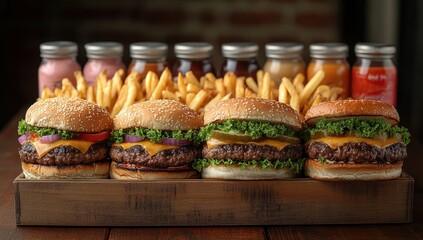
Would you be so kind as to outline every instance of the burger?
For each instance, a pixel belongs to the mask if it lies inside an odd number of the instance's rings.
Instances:
[[[197,178],[198,174],[191,166],[192,162],[201,155],[200,142],[198,135],[198,130],[203,126],[203,121],[200,115],[185,105],[179,102],[171,100],[153,100],[134,104],[122,110],[114,119],[114,130],[112,133],[112,144],[110,152],[111,162],[110,174],[111,178],[118,179],[142,179],[146,180],[163,179],[172,179]]]
[[[338,101],[325,102],[314,106],[306,113],[305,120],[308,126],[306,137],[305,149],[309,158],[305,164],[305,173],[312,178],[322,180],[377,180],[398,178],[401,174],[403,162],[407,155],[406,145],[410,142],[410,134],[406,128],[398,126],[400,116],[394,107],[383,102],[368,100],[340,100]]]
[[[51,178],[58,179],[91,178],[108,178],[109,165],[108,156],[108,142],[112,125],[112,120],[108,112],[104,109],[97,105],[84,100],[71,98],[51,98],[37,102],[30,106],[26,113],[25,119],[19,122],[18,130],[20,146],[19,153],[23,171],[26,178],[31,179],[47,179]]]
[[[302,128],[304,124],[301,116],[288,105],[272,100],[256,98],[235,98],[218,102],[206,109],[204,116],[204,122],[206,126],[201,129],[200,136],[205,143],[202,150],[203,158],[195,161],[193,165],[196,170],[201,171],[203,178],[251,180],[258,179],[279,179],[290,178],[300,173],[304,164],[303,153],[303,148],[297,134]]]

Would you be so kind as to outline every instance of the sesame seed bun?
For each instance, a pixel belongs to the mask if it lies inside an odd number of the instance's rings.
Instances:
[[[30,106],[26,113],[25,121],[30,125],[38,127],[51,128],[76,132],[91,133],[101,132],[112,128],[112,120],[109,114],[106,110],[95,104],[85,100],[74,98],[49,98],[37,102]]]
[[[374,116],[383,117],[387,119],[393,125],[398,123],[400,119],[397,110],[392,106],[386,103],[378,101],[370,100],[339,100],[333,101],[323,102],[312,107],[308,111],[305,116],[306,123],[312,125],[316,123],[318,119],[325,118],[338,118],[356,116],[364,117],[368,116],[372,117]]]
[[[350,164],[346,163],[332,164],[325,164],[312,159],[308,159],[305,163],[305,172],[307,176],[314,179],[332,181],[350,181],[354,180],[365,181],[374,181],[379,180],[394,179],[400,177],[402,170],[402,162],[394,164]]]
[[[108,178],[109,174],[109,161],[100,161],[87,164],[70,165],[54,166],[46,166],[37,164],[33,164],[21,162],[23,171],[25,178],[30,179],[101,179]]]
[[[206,110],[204,116],[204,123],[207,124],[224,121],[225,120],[248,120],[263,121],[273,123],[283,124],[293,128],[295,130],[299,130],[304,126],[302,116],[288,105],[277,101],[259,98],[234,98],[218,102]]]
[[[200,115],[182,103],[172,100],[153,100],[136,103],[124,109],[116,115],[113,121],[115,130],[139,127],[150,129],[167,130],[183,130],[198,129],[203,126],[203,121]]]

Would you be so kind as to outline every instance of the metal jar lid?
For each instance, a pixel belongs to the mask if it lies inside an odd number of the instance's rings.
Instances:
[[[301,54],[303,50],[303,45],[299,43],[289,42],[277,42],[273,43],[267,43],[265,46],[266,57],[271,58],[283,59],[300,57]]]
[[[87,57],[90,58],[117,58],[122,56],[123,54],[123,46],[121,43],[115,42],[91,42],[93,43],[89,43],[85,44],[85,48],[87,53]]]
[[[175,54],[177,58],[186,59],[201,59],[210,58],[211,55],[213,50],[213,46],[209,43],[205,42],[181,42],[183,43],[179,43],[175,44],[174,49]]]
[[[380,58],[391,58],[395,55],[396,49],[394,45],[379,43],[357,43],[355,46],[355,52],[357,57],[364,57],[375,58],[373,57]]]
[[[224,57],[229,58],[234,58],[243,59],[257,57],[259,48],[257,44],[256,43],[246,42],[237,42],[235,43],[224,43],[222,46],[222,53]]]
[[[158,59],[163,58],[166,56],[168,48],[167,44],[159,42],[138,42],[130,44],[130,55],[132,58],[141,59]]]
[[[348,45],[341,43],[316,43],[310,45],[310,56],[313,58],[346,58],[348,55]]]
[[[76,43],[68,41],[53,41],[51,42],[47,42],[40,44],[40,56],[43,58],[69,58],[76,57],[78,49]]]

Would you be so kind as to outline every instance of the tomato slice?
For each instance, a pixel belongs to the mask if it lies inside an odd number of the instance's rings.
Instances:
[[[88,141],[96,142],[106,140],[110,137],[110,132],[108,131],[103,131],[105,132],[95,133],[77,133],[79,134],[77,138],[77,139],[81,140]]]

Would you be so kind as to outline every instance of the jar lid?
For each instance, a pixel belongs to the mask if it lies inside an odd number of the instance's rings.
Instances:
[[[47,42],[40,44],[40,56],[43,58],[65,58],[76,57],[78,49],[78,47],[75,42],[65,41],[53,41],[51,42]]]
[[[205,42],[181,42],[183,43],[179,43],[175,44],[174,49],[175,54],[177,58],[188,59],[202,59],[209,58],[211,55],[214,46],[209,43]]]
[[[85,48],[87,53],[87,57],[90,58],[114,58],[121,57],[123,53],[123,46],[121,43],[115,42],[91,42],[93,43],[89,43],[85,44]]]
[[[276,58],[280,59],[287,58],[299,57],[301,54],[303,50],[303,45],[298,43],[290,42],[277,42],[273,43],[268,43],[265,45],[266,57],[271,58]]]
[[[357,43],[355,46],[355,52],[358,57],[372,57],[387,58],[391,58],[395,54],[396,50],[395,46],[390,44],[376,43]]]
[[[224,57],[231,58],[237,58],[241,59],[257,57],[258,53],[258,46],[256,43],[246,42],[237,42],[235,43],[224,43],[222,46],[222,53]]]
[[[310,45],[310,56],[314,58],[346,58],[348,55],[348,45],[341,43],[316,43]]]
[[[158,42],[138,42],[130,44],[130,55],[132,58],[143,59],[159,59],[165,57],[167,53],[168,47],[168,45],[164,43]]]

